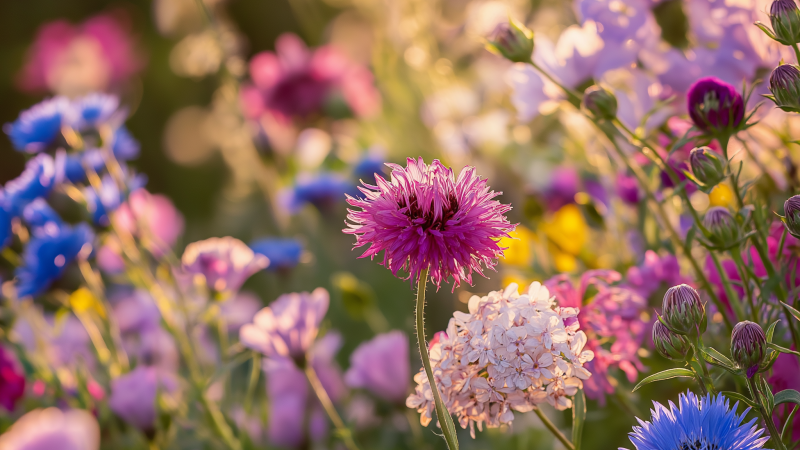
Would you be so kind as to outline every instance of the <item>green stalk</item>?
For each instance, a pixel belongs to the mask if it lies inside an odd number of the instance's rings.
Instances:
[[[358,450],[358,447],[353,439],[351,431],[346,426],[336,410],[331,400],[314,369],[312,362],[307,360],[304,371],[310,384],[320,402],[334,425],[339,436],[349,450]]]
[[[726,272],[725,272],[719,259],[715,252],[709,250],[709,253],[721,278],[725,292],[728,297],[730,305],[733,307],[736,321],[738,322],[746,317],[745,313],[737,294],[733,289]]]
[[[794,50],[797,61],[800,65],[800,48],[798,48],[798,44],[797,43],[793,43],[792,46],[793,50]]]
[[[751,310],[751,319],[753,322],[758,323],[758,307],[757,302],[751,290],[748,273],[745,267],[745,265],[740,252],[740,248],[737,246],[730,250],[730,253],[735,263],[740,274],[745,292],[746,299],[749,299]]]
[[[775,449],[776,450],[787,450],[781,439],[781,434],[777,429],[771,415],[771,411],[765,411],[764,404],[762,397],[762,393],[758,390],[752,379],[747,378],[747,383],[753,395],[756,404],[758,405],[757,410],[762,417],[769,431],[770,437]]]
[[[420,274],[418,283],[415,314],[416,318],[417,338],[419,350],[424,368],[433,394],[436,412],[438,420],[442,429],[444,438],[450,450],[459,450],[458,442],[455,427],[449,412],[445,408],[440,395],[438,387],[435,381],[426,343],[424,324],[425,291],[428,277],[428,269],[424,269]]]
[[[541,410],[541,409],[537,407],[533,410],[539,418],[540,418],[547,429],[569,450],[575,450],[575,446],[566,437]]]
[[[529,63],[531,66],[543,75],[550,81],[556,85],[566,93],[570,102],[579,107],[582,101],[582,95],[565,86],[558,81],[547,72],[545,71],[532,60]]]

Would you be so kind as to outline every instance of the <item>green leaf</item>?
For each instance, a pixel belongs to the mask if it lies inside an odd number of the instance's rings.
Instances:
[[[634,387],[633,392],[635,392],[643,386],[650,383],[674,378],[683,377],[694,378],[695,374],[690,370],[683,368],[675,368],[671,369],[668,369],[658,373],[648,376],[641,381]]]
[[[586,402],[584,393],[582,389],[580,389],[573,398],[573,405],[572,412],[573,416],[572,431],[572,442],[574,445],[575,450],[581,450],[581,441],[586,415]]]
[[[771,343],[774,335],[775,328],[780,319],[778,319],[769,326],[766,333],[766,338],[768,343]]]
[[[792,429],[791,425],[793,424],[793,419],[795,414],[800,406],[800,405],[796,405],[792,410],[788,417],[786,419],[783,429],[781,433],[781,440],[785,440],[785,439],[787,435],[787,430]]]
[[[800,352],[794,351],[777,345],[773,343],[767,343],[768,347],[779,352],[784,353],[792,354],[798,356],[800,356]]]
[[[781,303],[784,307],[793,317],[799,321],[800,321],[800,311],[794,308],[783,302],[781,302]]]
[[[777,406],[784,403],[792,403],[800,405],[800,392],[790,389],[785,390],[781,391],[774,395],[774,405]]]
[[[733,362],[728,358],[712,347],[701,348],[701,346],[700,350],[703,355],[717,361],[717,365],[722,365],[728,368],[733,369],[735,366]],[[716,361],[710,361],[712,364]]]
[[[753,408],[757,408],[757,404],[745,396],[736,392],[730,391],[724,391],[720,393],[728,398],[737,400],[744,403]]]

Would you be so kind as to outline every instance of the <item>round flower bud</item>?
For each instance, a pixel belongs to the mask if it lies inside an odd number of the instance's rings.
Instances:
[[[692,150],[689,158],[692,171],[695,177],[706,186],[714,186],[724,179],[725,175],[724,170],[724,164],[714,151],[707,147],[699,147]]]
[[[734,362],[742,369],[746,369],[748,378],[752,378],[758,370],[759,366],[765,357],[767,346],[766,336],[760,325],[749,321],[741,321],[734,328],[731,337],[731,355]]]
[[[692,335],[696,336],[705,332],[707,321],[704,306],[697,291],[693,288],[685,284],[681,284],[668,289],[663,299],[662,308],[662,316],[668,327],[675,333],[683,335]]]
[[[719,206],[710,208],[707,212],[703,220],[703,225],[707,230],[709,234],[707,237],[711,244],[715,247],[722,249],[730,248],[737,244],[741,238],[741,229],[737,221],[725,207]]]
[[[486,46],[488,50],[500,55],[513,62],[530,62],[534,48],[533,33],[523,25],[513,20],[506,23],[500,23],[495,29],[488,41]]]
[[[769,81],[769,88],[773,95],[768,97],[781,109],[788,112],[800,112],[800,70],[797,66],[789,64],[781,64],[772,71]]]
[[[785,45],[790,45],[800,43],[800,11],[794,0],[775,0],[771,5],[769,15],[773,30],[775,40]]]
[[[652,337],[654,345],[659,354],[668,359],[679,361],[685,360],[690,348],[688,343],[685,338],[672,332],[662,323],[657,319],[653,325]]]
[[[714,132],[730,128],[738,128],[744,117],[744,102],[742,96],[736,91],[735,87],[723,81],[713,77],[707,77],[697,80],[689,89],[687,95],[687,104],[690,116],[695,125],[701,130]]]
[[[616,97],[608,90],[596,85],[593,85],[585,90],[584,95],[583,104],[586,111],[596,120],[601,120],[610,121],[616,118],[617,110],[618,106]]]
[[[800,238],[800,195],[796,195],[786,200],[784,204],[784,223],[789,233],[796,237]]]

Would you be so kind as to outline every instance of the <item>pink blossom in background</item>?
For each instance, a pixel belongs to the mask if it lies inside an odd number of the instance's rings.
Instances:
[[[677,257],[671,254],[660,255],[649,249],[645,254],[644,260],[641,265],[630,267],[626,274],[626,284],[636,291],[640,295],[645,298],[649,297],[654,293],[662,286],[668,287],[679,284],[692,284],[690,279],[681,275]]]
[[[16,403],[24,395],[26,382],[23,370],[12,353],[3,347],[0,347],[0,404],[8,411],[13,411]]]
[[[183,271],[189,274],[203,276],[208,287],[219,292],[236,292],[247,279],[255,273],[269,266],[269,260],[264,255],[255,254],[245,243],[229,236],[221,238],[212,238],[190,244],[185,249],[181,259]]]
[[[352,388],[365,388],[377,396],[394,403],[403,404],[409,389],[410,374],[408,337],[402,332],[396,330],[388,333],[381,334],[370,340],[359,345],[350,357],[351,367],[345,374],[345,383]]]
[[[800,391],[800,364],[797,357],[793,355],[784,353],[779,355],[772,368],[771,374],[767,380],[774,393],[789,389]],[[776,407],[775,418],[783,417],[780,421],[776,420],[777,427],[781,427],[786,417],[791,410],[791,404],[787,404],[777,408]],[[797,441],[800,437],[800,416],[795,415],[792,427],[792,439]]]
[[[25,65],[17,76],[17,85],[23,90],[32,92],[44,91],[73,96],[95,91],[105,91],[123,84],[144,67],[144,60],[137,50],[127,15],[122,12],[100,14],[89,18],[79,25],[74,25],[65,20],[57,20],[41,26],[29,51]]]
[[[37,409],[27,413],[15,422],[0,438],[0,448],[4,449],[37,450],[98,450],[100,446],[100,428],[96,419],[88,411],[77,409],[70,409],[63,411],[54,407],[44,409]]]
[[[131,193],[127,202],[123,203],[114,214],[113,221],[115,226],[123,229],[138,237],[154,256],[159,257],[170,250],[184,230],[184,218],[171,201],[166,196],[158,194],[151,194],[147,190],[140,188]]]

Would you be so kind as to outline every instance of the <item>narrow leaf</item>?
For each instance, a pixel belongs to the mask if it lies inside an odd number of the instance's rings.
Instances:
[[[735,368],[734,363],[728,358],[712,347],[708,347],[704,348],[701,348],[701,352],[709,356],[723,365],[729,368]]]
[[[774,405],[777,406],[784,403],[792,403],[800,405],[800,392],[790,389],[785,390],[781,391],[774,395]]]
[[[781,303],[784,307],[793,317],[799,321],[800,321],[800,311],[794,308],[783,302],[781,302]]]
[[[581,441],[586,415],[586,402],[584,393],[582,389],[580,389],[573,398],[573,407],[572,440],[575,450],[581,450]]]
[[[745,396],[736,392],[728,391],[724,391],[720,393],[729,399],[733,399],[744,403],[753,408],[757,408],[757,404]]]
[[[695,374],[690,370],[683,368],[673,368],[649,376],[645,378],[634,387],[633,392],[637,391],[639,389],[643,386],[650,383],[674,378],[683,377],[694,378]]]
[[[784,353],[792,354],[798,356],[800,356],[800,352],[794,351],[777,345],[773,343],[767,343],[768,347],[779,352]]]
[[[766,338],[768,343],[771,343],[774,335],[775,328],[780,319],[778,319],[769,326],[767,331],[766,334]]]

